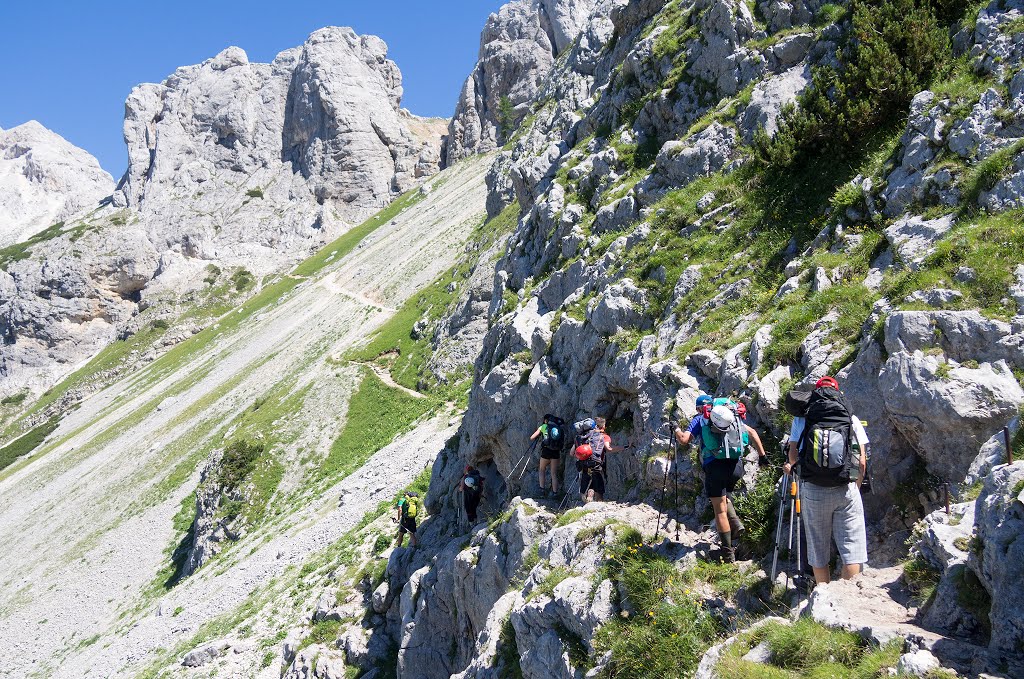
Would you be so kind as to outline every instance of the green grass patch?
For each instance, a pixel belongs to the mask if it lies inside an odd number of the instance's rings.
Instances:
[[[298,651],[315,644],[333,646],[338,636],[341,621],[335,620],[322,620],[312,624],[310,634],[302,640],[298,647]]]
[[[561,582],[574,575],[570,569],[560,566],[550,570],[543,580],[531,592],[528,598],[529,601],[539,596],[544,596],[554,599],[554,590]]]
[[[575,522],[582,518],[588,514],[593,513],[592,510],[589,510],[581,508],[574,508],[563,513],[557,520],[554,527],[562,527]]]
[[[826,627],[808,618],[801,618],[791,625],[769,624],[747,635],[725,650],[716,668],[717,675],[734,679],[872,679],[890,676],[902,652],[903,639],[896,639],[881,647],[869,644],[853,633]],[[742,660],[751,647],[766,641],[770,650],[769,662],[764,664]]]
[[[0,405],[7,406],[19,406],[25,401],[28,396],[28,391],[23,391],[16,394],[0,399]]]
[[[913,593],[915,599],[921,605],[927,604],[934,596],[942,575],[941,571],[918,553],[904,563],[903,577]]]
[[[54,431],[59,424],[59,418],[54,417],[17,438],[0,449],[0,470],[4,469],[23,456],[27,455],[40,445],[48,435]]]
[[[10,245],[0,249],[0,270],[6,271],[10,264],[29,258],[31,254],[31,246],[56,238],[64,233],[64,222],[59,222],[33,235],[24,241]]]
[[[704,608],[703,603],[690,591],[689,584],[673,564],[643,545],[640,533],[631,527],[621,532],[613,545],[608,546],[608,559],[602,568],[604,573],[623,588],[637,615],[610,621],[598,630],[593,643],[598,654],[611,650],[612,657],[607,670],[608,675],[620,678],[644,678],[662,676],[685,676],[693,672],[705,651],[721,633],[720,623]]]
[[[350,400],[344,428],[334,443],[320,470],[320,476],[333,480],[346,476],[361,467],[373,454],[387,445],[398,435],[408,430],[410,426],[437,406],[437,401],[428,398],[420,399],[386,385],[368,369],[364,369],[362,380]]]

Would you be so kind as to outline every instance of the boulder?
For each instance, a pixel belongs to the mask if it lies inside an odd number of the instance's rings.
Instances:
[[[666,180],[675,185],[686,185],[698,177],[710,175],[720,170],[730,162],[737,144],[737,136],[734,129],[714,122],[703,131],[686,141],[669,141],[663,145],[656,158],[656,167],[659,174]]]
[[[762,130],[770,137],[774,136],[778,128],[777,121],[785,105],[793,103],[810,82],[810,67],[803,65],[797,65],[778,75],[763,81],[754,86],[749,103],[741,117],[740,124],[741,134],[745,142],[751,143],[757,130]],[[790,50],[798,53],[805,41],[799,36],[794,36],[783,45],[776,46],[785,57]]]
[[[879,375],[878,381],[886,411],[903,438],[911,444],[933,474],[954,483],[961,482],[965,477],[977,451],[986,440],[1016,414],[1019,406],[1024,399],[1024,393],[1005,362],[983,363],[974,368],[944,362],[934,355],[926,355],[919,350],[912,353],[900,352],[890,355]]]
[[[954,215],[929,220],[916,216],[904,216],[885,229],[884,234],[902,261],[912,269],[918,269],[925,258],[934,251],[934,244],[951,230],[954,220]]]
[[[1014,653],[1024,646],[1024,589],[1019,585],[1024,578],[1024,460],[1008,465],[997,465],[985,479],[982,492],[977,501],[976,510],[977,536],[982,545],[981,554],[971,554],[968,564],[977,574],[991,598],[991,631],[990,648],[1003,652]]]

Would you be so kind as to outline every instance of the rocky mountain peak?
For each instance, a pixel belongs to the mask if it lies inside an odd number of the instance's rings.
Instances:
[[[57,222],[67,219],[85,208],[94,206],[115,189],[113,180],[92,155],[70,143],[34,120],[0,132],[0,248],[23,240]]]
[[[464,85],[450,126],[447,159],[449,164],[474,153],[489,151],[505,143],[506,138],[525,116],[528,108],[551,70],[557,56],[570,46],[587,26],[595,4],[594,0],[513,0],[490,15],[482,32],[478,62]]]

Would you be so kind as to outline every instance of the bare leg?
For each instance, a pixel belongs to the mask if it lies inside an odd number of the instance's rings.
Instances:
[[[404,533],[400,530],[397,536],[395,546],[399,548],[401,548],[403,544],[404,540]]]
[[[549,464],[551,479],[551,488],[554,493],[557,493],[559,489],[558,478],[558,470],[559,464],[557,459],[549,460]]]
[[[728,508],[727,497],[709,498],[714,510],[716,527],[719,533],[730,532],[730,526],[728,518]]]
[[[860,574],[862,568],[862,564],[852,564],[848,565],[842,565],[842,578],[848,580],[853,578]]]
[[[539,464],[539,486],[542,493],[545,491],[545,473],[549,462],[550,461],[542,457],[541,458]]]
[[[826,584],[830,582],[830,570],[828,566],[819,568],[820,567],[812,567],[816,583],[819,584]]]

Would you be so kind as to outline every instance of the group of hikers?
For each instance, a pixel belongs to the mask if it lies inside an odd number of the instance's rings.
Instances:
[[[829,582],[833,542],[842,564],[842,578],[853,578],[867,560],[865,519],[860,489],[867,479],[868,439],[862,422],[853,414],[834,377],[821,377],[810,391],[791,391],[785,398],[786,410],[794,417],[789,434],[783,441],[786,454],[780,486],[782,490],[776,534],[776,558],[781,537],[784,502],[788,491],[791,501],[790,546],[795,517],[798,553],[806,540],[806,560],[818,583]],[[672,434],[679,446],[698,445],[705,492],[712,506],[719,539],[719,557],[725,562],[735,562],[737,543],[745,530],[731,498],[743,476],[749,448],[755,449],[762,467],[769,461],[758,432],[746,423],[747,413],[742,401],[702,394],[696,398],[696,413],[687,424],[672,426]],[[571,428],[574,438],[571,448],[577,471],[574,487],[564,498],[577,491],[581,502],[602,501],[606,490],[606,455],[626,451],[630,446],[613,446],[605,418],[595,417],[576,422]],[[541,443],[538,482],[542,498],[558,498],[561,477],[559,463],[571,429],[563,420],[549,413],[530,437],[531,445],[520,463],[527,463],[534,445]],[[471,526],[476,522],[478,506],[484,493],[484,477],[478,469],[467,465],[460,480],[461,505]],[[415,547],[417,497],[413,494],[403,497],[398,506],[399,546],[408,532]]]

